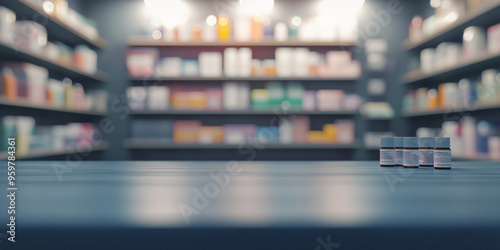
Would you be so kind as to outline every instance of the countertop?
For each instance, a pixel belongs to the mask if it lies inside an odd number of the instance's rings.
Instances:
[[[183,249],[337,249],[396,248],[402,249],[437,248],[443,249],[456,248],[500,248],[500,162],[454,162],[452,170],[436,170],[432,168],[405,169],[400,167],[380,167],[378,162],[115,162],[81,162],[21,161],[16,163],[16,215],[17,241],[14,245],[2,238],[0,246],[15,247],[45,246],[67,248],[107,248],[132,249],[136,248]],[[1,199],[2,223],[8,223],[7,213],[8,201],[5,196]],[[0,185],[8,187],[6,166],[0,174]]]

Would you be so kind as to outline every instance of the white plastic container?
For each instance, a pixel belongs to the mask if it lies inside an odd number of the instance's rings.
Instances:
[[[0,6],[0,40],[6,43],[13,43],[14,41],[16,16],[14,12],[9,9]]]
[[[465,29],[463,35],[463,56],[464,60],[470,60],[481,56],[485,54],[487,45],[486,38],[486,33],[484,29],[480,27],[472,26]]]

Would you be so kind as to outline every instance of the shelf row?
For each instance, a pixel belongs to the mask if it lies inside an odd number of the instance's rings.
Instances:
[[[248,82],[271,81],[304,81],[311,82],[315,81],[328,82],[350,82],[359,80],[361,78],[355,77],[262,77],[258,76],[244,77],[162,77],[152,76],[150,77],[130,77],[128,81],[137,82],[170,82],[179,81],[205,82],[227,81],[244,81]]]
[[[470,26],[480,26],[489,24],[493,20],[497,20],[498,13],[500,10],[500,1],[496,0],[491,1],[486,1],[483,6],[465,14],[465,15],[452,23],[428,36],[413,42],[407,39],[403,45],[407,51],[414,51],[421,50],[428,47],[434,47],[444,41],[451,40],[455,40],[461,36],[464,29]]]
[[[106,81],[106,73],[99,71],[95,74],[89,74],[76,69],[71,67],[64,66],[57,62],[49,59],[47,57],[22,49],[14,47],[14,46],[0,41],[0,54],[4,59],[8,59],[17,61],[21,61],[31,63],[43,67],[47,69],[51,72],[54,72],[74,80],[83,81],[83,83],[92,82],[99,82],[101,83]]]
[[[104,141],[90,148],[71,150],[44,151],[40,150],[32,152],[27,155],[21,156],[16,156],[16,160],[26,160],[42,158],[49,157],[55,157],[59,156],[76,154],[83,153],[102,151],[107,150],[109,146],[107,142]],[[0,160],[7,160],[8,154],[5,152],[1,152],[0,155]]]
[[[344,48],[355,47],[357,44],[354,42],[342,42],[320,41],[280,41],[270,40],[258,42],[244,42],[232,41],[222,42],[218,41],[210,42],[170,42],[163,40],[157,39],[153,39],[148,37],[142,36],[137,36],[128,38],[127,45],[130,47],[340,47]]]
[[[500,104],[495,104],[497,105],[480,106],[475,108],[467,109],[441,109],[435,110],[421,111],[417,111],[411,112],[404,114],[404,117],[417,117],[426,116],[437,115],[441,115],[449,113],[473,112],[477,111],[496,110],[500,110]]]
[[[432,81],[445,80],[451,77],[455,79],[459,79],[468,75],[488,68],[489,67],[495,67],[500,61],[500,53],[496,53],[492,54],[487,54],[479,57],[473,60],[465,61],[460,63],[455,66],[449,67],[427,74],[424,73],[420,70],[416,70],[408,73],[404,76],[403,80],[403,84],[408,84],[419,83],[428,81]]]
[[[66,22],[58,18],[58,17],[46,14],[44,10],[40,7],[27,0],[10,0],[8,1],[2,1],[1,5],[15,12],[19,19],[29,19],[31,18],[35,21],[39,21],[45,26],[47,30],[50,30],[49,37],[52,39],[62,41],[73,45],[80,44],[84,44],[94,49],[103,49],[106,45],[106,41],[99,37],[95,39],[91,39],[85,35],[79,30],[72,27]]]
[[[107,116],[107,113],[99,112],[95,111],[91,111],[75,110],[57,107],[45,104],[45,105],[31,103],[31,102],[24,100],[18,100],[14,102],[7,100],[6,98],[0,97],[0,106],[2,106],[8,108],[18,108],[38,110],[58,112],[70,114],[74,114],[91,116],[95,116],[102,117]]]
[[[130,149],[236,149],[241,148],[256,147],[266,149],[356,149],[361,147],[360,143],[357,141],[351,144],[257,144],[189,144],[179,144],[173,143],[167,140],[147,139],[128,139],[124,141],[124,147]]]

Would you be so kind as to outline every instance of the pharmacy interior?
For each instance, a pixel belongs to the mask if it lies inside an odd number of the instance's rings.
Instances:
[[[90,236],[95,228],[104,234],[75,248],[89,249],[97,241],[104,248],[161,248],[166,245],[176,249],[207,247],[216,249],[389,248],[481,248],[473,238],[481,237],[485,249],[500,247],[493,237],[500,222],[493,209],[500,199],[491,192],[500,187],[500,182],[489,177],[500,177],[500,1],[494,0],[121,0],[1,0],[0,7],[0,159],[7,166],[0,182],[10,184],[16,171],[24,190],[19,195],[20,225],[27,227],[25,234],[34,239],[6,246],[28,248],[34,245],[73,248],[75,234]],[[444,230],[442,242],[432,238],[415,243],[408,235],[433,235]],[[49,242],[43,234],[67,232],[67,241]],[[150,241],[133,236],[154,227]],[[90,199],[91,191],[109,190]],[[102,212],[86,208],[105,204]],[[281,237],[296,239],[280,243],[273,239]],[[163,238],[160,233],[166,230],[175,237]],[[402,210],[415,212],[410,220]],[[399,235],[395,241],[382,232]],[[8,196],[0,204],[9,207]],[[48,225],[51,230],[41,231],[41,225]],[[124,235],[131,240],[117,243]],[[38,212],[36,204],[47,204]],[[190,241],[188,234],[201,240]],[[87,205],[71,206],[79,201]],[[267,237],[256,239],[265,232]]]

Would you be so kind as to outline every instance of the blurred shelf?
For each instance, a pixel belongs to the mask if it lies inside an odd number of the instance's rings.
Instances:
[[[490,158],[487,156],[472,156],[474,157],[468,156],[452,156],[452,160],[461,161],[497,161],[499,160],[494,160]]]
[[[245,148],[252,147],[267,149],[356,149],[360,147],[360,143],[356,142],[352,144],[240,144],[242,145],[236,144],[177,144],[173,143],[168,140],[148,139],[126,139],[124,142],[124,147],[130,149],[237,149],[241,147]]]
[[[90,152],[103,151],[108,149],[108,143],[105,141],[102,142],[94,146],[92,146],[90,150],[85,149],[79,150],[70,150],[48,151],[36,151],[24,156],[19,156],[15,155],[16,157],[16,161],[19,160],[25,160],[32,159],[49,157],[58,156],[69,154],[85,153]],[[6,152],[1,152],[0,155],[0,160],[7,160],[8,156]]]
[[[461,38],[464,29],[470,26],[486,26],[498,24],[498,17],[500,14],[500,1],[494,0],[482,7],[467,13],[461,18],[436,32],[432,35],[420,40],[416,42],[411,42],[407,39],[404,43],[404,46],[407,51],[419,50],[430,47],[434,47],[441,42],[453,40]]]
[[[452,67],[448,67],[429,74],[425,74],[418,70],[410,72],[405,75],[403,84],[408,84],[420,82],[429,81],[444,80],[442,81],[451,80],[450,78],[459,79],[468,75],[474,73],[480,74],[482,70],[486,70],[490,67],[495,68],[500,62],[500,52],[493,54],[488,54],[477,58],[473,60],[465,61],[457,65]]]
[[[314,111],[292,110],[287,110],[287,111],[279,109],[275,111],[271,110],[220,110],[216,111],[206,110],[198,110],[200,111],[192,110],[176,110],[156,111],[152,111],[148,110],[144,111],[131,111],[130,114],[133,115],[281,115],[279,116],[286,115],[356,115],[359,113],[356,111]]]
[[[6,59],[14,61],[26,62],[30,63],[46,68],[51,72],[57,73],[63,77],[67,77],[75,81],[85,81],[81,84],[85,84],[88,82],[106,82],[106,75],[103,71],[99,71],[95,74],[90,74],[86,73],[74,68],[61,65],[57,62],[51,60],[47,58],[43,55],[22,49],[15,48],[14,45],[10,45],[0,41],[0,54],[2,59]],[[15,2],[14,0],[11,2]]]
[[[466,109],[443,109],[430,111],[412,112],[411,112],[404,114],[404,117],[418,117],[422,116],[439,115],[450,113],[472,112],[477,111],[482,111],[489,110],[500,109],[500,104],[494,104],[496,105],[481,106],[476,108]]]
[[[140,82],[145,82],[168,81],[229,81],[251,81],[255,82],[262,81],[338,81],[336,82],[345,81],[356,81],[360,79],[357,77],[330,77],[332,78],[324,77],[131,77],[129,81]]]
[[[320,41],[276,41],[272,40],[259,42],[239,42],[235,41],[221,42],[217,41],[217,42],[170,42],[162,40],[158,40],[145,36],[132,36],[127,40],[127,45],[131,47],[243,47],[241,46],[250,47],[293,47],[297,46],[304,47],[355,47],[357,42],[342,42]]]
[[[373,121],[390,121],[394,119],[396,117],[372,117],[362,116],[363,119]]]
[[[1,109],[6,109],[10,107],[21,108],[37,110],[41,110],[59,112],[75,114],[93,116],[101,116],[103,117],[107,115],[107,113],[98,112],[92,111],[85,111],[71,110],[63,108],[55,107],[48,105],[34,104],[28,101],[24,100],[19,100],[15,102],[8,101],[5,97],[0,97],[0,106],[6,107]]]
[[[2,1],[1,5],[12,10],[16,13],[17,20],[32,20],[42,24],[47,30],[49,39],[63,42],[72,45],[84,44],[94,49],[103,49],[106,45],[106,41],[99,37],[99,38],[95,40],[87,37],[77,29],[70,26],[58,18],[47,14],[39,7],[26,0],[8,0],[6,1]]]

